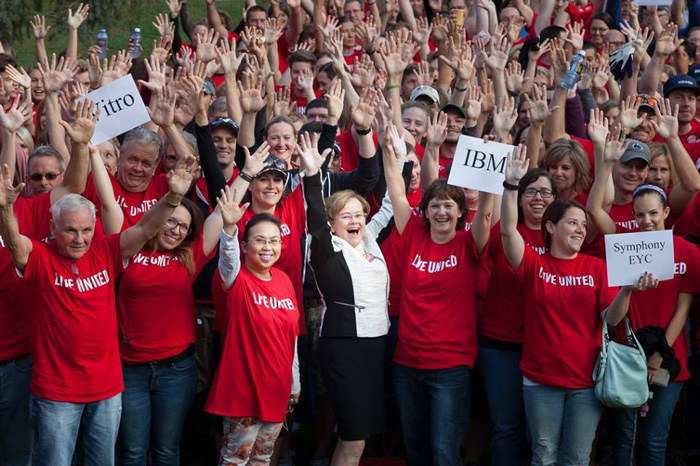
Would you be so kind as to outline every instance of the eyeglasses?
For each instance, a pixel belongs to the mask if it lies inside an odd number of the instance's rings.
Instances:
[[[610,29],[606,27],[599,27],[597,28],[590,28],[591,32],[602,32],[604,33],[608,31]]]
[[[345,222],[348,222],[352,220],[359,221],[365,218],[365,214],[363,213],[357,213],[355,214],[343,214],[338,216],[338,219]]]
[[[183,234],[187,234],[190,230],[190,225],[183,223],[178,222],[178,221],[171,217],[166,220],[165,225],[167,229],[173,229],[178,228],[180,233]]]
[[[533,188],[526,188],[523,192],[524,197],[534,198],[538,193],[542,199],[548,199],[553,197],[553,191],[549,189],[545,188],[540,190]]]
[[[257,245],[262,247],[263,246],[269,245],[273,247],[276,247],[280,245],[282,241],[280,237],[274,237],[269,239],[262,237],[256,237],[252,239],[252,242]]]
[[[49,172],[44,174],[36,173],[29,175],[29,178],[31,181],[38,182],[45,178],[48,180],[46,181],[52,181],[58,178],[61,174],[62,173],[60,173]]]

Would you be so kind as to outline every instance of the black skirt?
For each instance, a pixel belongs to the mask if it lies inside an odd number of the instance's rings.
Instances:
[[[384,432],[386,427],[384,379],[384,356],[386,336],[371,338],[346,338],[320,337],[319,353],[322,378],[334,409],[337,421],[339,437],[344,441],[365,440],[374,434]]]

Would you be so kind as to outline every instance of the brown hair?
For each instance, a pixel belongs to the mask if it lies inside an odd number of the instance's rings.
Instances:
[[[561,162],[566,156],[570,157],[573,167],[576,172],[574,186],[575,191],[578,192],[587,189],[590,183],[590,163],[586,153],[581,144],[574,140],[565,138],[560,138],[553,142],[545,152],[544,161],[544,165],[547,170],[553,165]]]
[[[423,193],[419,208],[427,229],[431,228],[426,214],[429,203],[434,199],[445,200],[453,200],[462,214],[457,221],[456,230],[461,232],[465,227],[466,219],[468,219],[470,211],[466,203],[462,189],[458,187],[447,184],[446,180],[439,179],[432,182]]]
[[[190,275],[193,275],[195,271],[195,266],[193,254],[191,247],[192,242],[198,237],[203,227],[203,216],[199,208],[187,198],[182,198],[181,204],[190,214],[192,219],[189,230],[184,240],[175,248],[171,251],[175,257],[187,270]],[[154,252],[159,251],[159,243],[157,234],[146,243],[145,247]]]
[[[292,120],[288,117],[283,115],[278,116],[274,117],[268,121],[265,127],[264,133],[266,138],[270,128],[274,125],[280,123],[285,123],[291,126],[293,130],[295,138],[295,140],[297,135],[296,132],[296,128],[295,128]]]
[[[556,225],[564,216],[567,211],[572,208],[576,208],[581,209],[585,214],[585,208],[578,202],[574,200],[556,200],[548,206],[543,215],[541,222],[541,229],[546,249],[550,250],[551,244],[551,236],[547,230],[546,225],[549,221],[550,222]]]
[[[650,160],[650,165],[653,159],[660,156],[664,156],[666,159],[669,167],[670,175],[670,184],[669,188],[676,186],[680,182],[679,177],[676,171],[674,163],[667,145],[657,142],[653,142],[649,144],[649,147],[651,155]]]
[[[351,199],[357,199],[361,204],[365,217],[369,214],[370,206],[368,202],[361,196],[352,190],[344,190],[336,192],[325,200],[326,211],[328,220],[332,221],[346,205]]]

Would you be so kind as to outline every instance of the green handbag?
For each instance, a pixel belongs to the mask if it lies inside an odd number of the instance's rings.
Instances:
[[[595,394],[597,398],[604,406],[614,408],[637,408],[642,406],[649,400],[649,387],[647,379],[647,359],[644,351],[633,332],[628,317],[624,318],[628,344],[622,344],[610,340],[606,319],[607,310],[603,313],[602,338],[601,349],[594,368],[593,377],[595,384]]]

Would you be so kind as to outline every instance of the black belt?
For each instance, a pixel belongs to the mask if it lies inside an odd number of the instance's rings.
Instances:
[[[168,358],[156,361],[149,362],[145,363],[133,363],[122,361],[122,364],[128,366],[137,366],[155,364],[167,364],[176,363],[194,355],[195,353],[195,345],[193,344],[186,348],[183,352]]]
[[[8,365],[16,361],[24,358],[30,355],[30,353],[26,353],[22,355],[12,359],[0,361],[0,366],[3,366]]]

